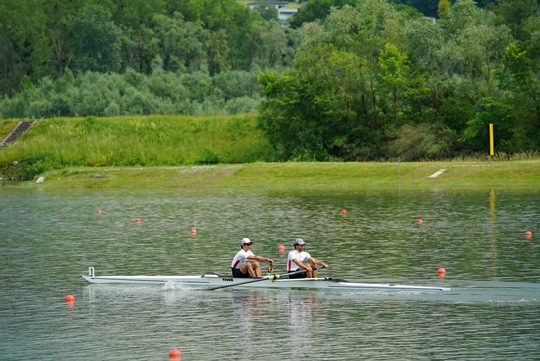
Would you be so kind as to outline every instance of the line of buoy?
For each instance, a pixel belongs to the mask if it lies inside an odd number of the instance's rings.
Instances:
[[[196,235],[197,234],[197,230],[194,228],[192,228],[191,231],[190,231],[192,235]],[[141,223],[141,219],[139,218],[135,218],[135,223]],[[97,212],[98,215],[101,215],[102,214],[102,210],[98,209]]]

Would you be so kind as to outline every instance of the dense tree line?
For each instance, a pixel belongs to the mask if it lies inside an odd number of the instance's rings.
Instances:
[[[494,123],[496,151],[503,152],[539,151],[540,144],[540,20],[537,0],[500,0],[492,10],[479,8],[473,0],[458,0],[444,11],[438,20],[415,16],[381,0],[357,0],[353,4],[331,9],[324,21],[304,23],[302,27],[302,41],[295,58],[295,67],[281,74],[267,70],[259,76],[266,98],[259,109],[261,124],[282,160],[351,160],[386,159],[399,156],[407,160],[455,157],[488,150],[488,123]]]
[[[256,68],[277,68],[290,65],[293,55],[294,35],[275,20],[266,21],[257,12],[234,0],[23,0],[0,0],[0,89],[4,95],[11,96],[18,91],[47,77],[57,80],[68,68],[76,77],[88,71],[102,73],[123,73],[131,69],[142,74],[151,74],[156,68],[168,72],[204,72],[211,76],[228,71],[250,71]]]
[[[453,1],[311,0],[285,27],[276,20],[277,12],[262,0],[258,0],[254,11],[236,0],[0,0],[0,88],[5,96],[0,102],[2,117],[31,117],[146,114],[230,114],[258,111],[260,125],[273,145],[279,160],[352,160],[385,159],[399,156],[408,160],[457,156],[487,149],[487,123],[495,123],[496,150],[500,152],[538,151],[540,147],[540,22],[538,0]]]
[[[317,20],[324,20],[330,12],[331,8],[341,8],[346,5],[354,6],[359,1],[355,0],[309,0],[301,10],[298,15],[293,18],[290,23],[292,27],[300,27],[303,23],[316,21]],[[441,2],[447,2],[450,6],[451,0],[434,0],[430,1],[422,0],[388,0],[392,4],[397,5],[396,8],[408,11],[407,8],[414,9],[424,16],[436,18],[439,16],[439,9],[441,5]],[[498,0],[479,0],[475,2],[480,8],[489,7],[495,4]]]

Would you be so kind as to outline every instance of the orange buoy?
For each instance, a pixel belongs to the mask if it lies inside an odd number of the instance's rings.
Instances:
[[[69,294],[65,297],[66,302],[71,303],[73,303],[75,299],[73,295]]]
[[[169,353],[169,357],[172,358],[179,358],[181,355],[181,351],[177,348],[172,348]]]
[[[140,218],[136,218],[135,221],[136,223],[140,223],[141,221],[141,219]]]
[[[423,220],[422,219],[418,219],[417,223],[419,224],[423,224]]]
[[[526,230],[525,235],[527,238],[531,238],[532,236],[532,232],[531,231],[527,231]]]
[[[99,210],[97,211],[98,215],[101,215],[103,213],[101,212],[103,211]]]
[[[192,230],[191,228],[191,234],[193,235],[197,234],[197,230],[193,228]]]
[[[347,212],[346,209],[344,209],[340,212],[344,215],[348,213]]]
[[[439,276],[444,276],[446,272],[447,271],[443,268],[439,268],[437,272]]]
[[[279,245],[278,247],[278,251],[281,252],[283,252],[285,250],[285,246],[283,245]]]

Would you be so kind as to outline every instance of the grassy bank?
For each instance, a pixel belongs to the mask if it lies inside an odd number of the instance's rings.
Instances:
[[[145,167],[226,163],[231,164],[270,160],[272,151],[261,132],[257,127],[256,116],[251,114],[242,115],[211,117],[170,116],[109,117],[59,118],[37,120],[31,128],[13,145],[0,151],[0,175],[4,174],[6,179],[32,179],[44,172],[78,166],[101,167],[113,166],[128,167]],[[17,122],[2,120],[2,132],[7,134]],[[18,164],[16,169],[10,166],[15,160]]]
[[[0,151],[0,168],[4,179],[10,179],[11,175],[25,174],[28,182],[2,182],[4,186],[59,188],[83,188],[184,189],[199,188],[258,189],[333,189],[354,190],[491,189],[495,188],[540,189],[540,160],[537,153],[515,157],[511,161],[501,158],[478,160],[438,162],[324,163],[266,163],[272,156],[272,151],[256,124],[255,114],[223,117],[197,117],[163,116],[98,118],[63,118],[38,120],[14,145]],[[13,120],[0,121],[2,134],[7,134],[17,122]],[[441,169],[447,170],[434,180],[426,178]],[[41,175],[46,181],[40,184],[34,182]]]
[[[45,182],[40,184],[29,182],[19,185],[26,187],[65,188],[81,188],[184,189],[242,189],[295,190],[305,189],[318,190],[348,190],[352,191],[371,190],[375,191],[414,190],[481,190],[485,189],[532,190],[540,190],[540,160],[523,160],[525,161],[443,162],[399,163],[373,163],[258,163],[227,165],[167,167],[79,168],[70,168],[45,174]],[[426,178],[441,169],[447,170],[435,179]]]

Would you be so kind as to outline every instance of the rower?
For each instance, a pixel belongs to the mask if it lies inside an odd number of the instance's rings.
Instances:
[[[317,265],[321,266],[323,268],[328,268],[328,265],[325,263],[312,257],[309,253],[304,251],[305,243],[303,239],[297,238],[293,244],[295,250],[289,252],[288,256],[287,265],[287,271],[290,273],[295,272],[296,274],[290,276],[291,279],[296,278],[316,278],[318,274]],[[296,272],[304,270],[306,271],[301,273],[296,273]]]
[[[255,255],[251,250],[252,243],[249,238],[244,238],[241,242],[241,250],[237,252],[235,256],[232,261],[231,266],[233,277],[244,278],[261,278],[261,268],[259,262],[264,262],[268,263],[272,266],[274,265],[274,261],[272,259],[259,256]]]

